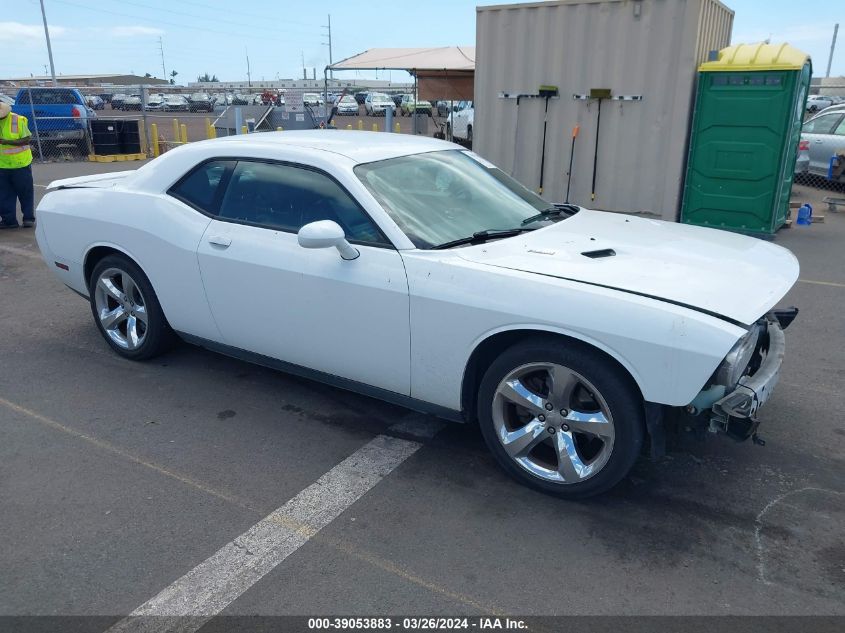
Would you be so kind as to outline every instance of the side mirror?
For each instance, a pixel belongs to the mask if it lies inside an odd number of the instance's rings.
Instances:
[[[322,220],[309,223],[301,227],[297,235],[298,242],[301,247],[313,249],[336,247],[344,260],[354,260],[361,254],[346,240],[344,231],[336,222],[329,220]]]

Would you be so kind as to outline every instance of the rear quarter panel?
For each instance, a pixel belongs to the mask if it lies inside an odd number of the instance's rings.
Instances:
[[[213,340],[219,338],[204,293],[196,255],[198,243],[210,219],[165,194],[150,194],[118,189],[70,188],[47,192],[37,210],[39,244],[49,266],[66,285],[87,296],[88,290],[83,268],[87,254],[97,246],[111,247],[124,253],[138,263],[150,280],[171,326],[178,330]],[[63,272],[55,266],[54,260],[66,264],[71,271]]]

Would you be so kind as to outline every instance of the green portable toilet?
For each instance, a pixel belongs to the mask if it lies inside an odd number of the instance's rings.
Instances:
[[[720,50],[717,59],[700,65],[681,215],[681,222],[757,234],[773,234],[786,220],[805,106],[812,70],[810,58],[807,54],[786,44],[740,44]]]

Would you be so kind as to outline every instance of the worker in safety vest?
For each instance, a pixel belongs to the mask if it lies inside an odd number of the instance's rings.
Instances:
[[[31,137],[26,117],[11,112],[11,107],[5,103],[0,103],[0,229],[8,229],[19,228],[16,208],[18,199],[21,205],[24,228],[33,227],[35,223],[34,210],[34,186],[31,166],[32,156],[30,145]]]

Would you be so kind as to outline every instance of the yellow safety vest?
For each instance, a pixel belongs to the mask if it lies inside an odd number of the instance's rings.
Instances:
[[[27,117],[11,113],[4,118],[0,120],[0,169],[14,169],[26,167],[31,164],[33,158],[30,145],[20,146],[3,144],[2,140],[15,140],[31,136],[28,126]]]

